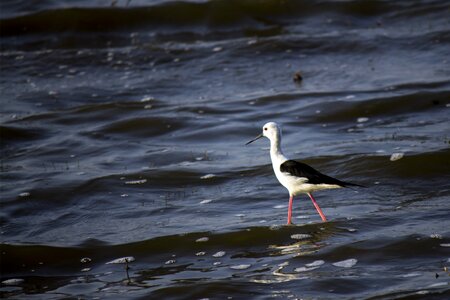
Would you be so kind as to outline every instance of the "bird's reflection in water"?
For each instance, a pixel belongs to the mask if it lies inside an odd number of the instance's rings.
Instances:
[[[291,264],[290,260],[300,257],[306,257],[314,255],[321,249],[328,245],[327,241],[339,230],[332,222],[324,224],[316,224],[320,226],[316,226],[312,228],[318,230],[312,233],[299,233],[291,234],[291,239],[300,239],[287,244],[277,245],[269,245],[268,249],[272,251],[272,256],[287,256],[285,261],[273,267],[273,270],[270,275],[267,273],[263,275],[254,276],[251,280],[251,282],[268,284],[273,283],[288,282],[288,281],[308,279],[314,276],[312,272],[320,267],[324,262],[323,260],[316,264],[307,264],[304,266],[296,268],[288,268]],[[319,262],[317,256],[314,257],[315,262]],[[295,230],[297,227],[291,227]]]

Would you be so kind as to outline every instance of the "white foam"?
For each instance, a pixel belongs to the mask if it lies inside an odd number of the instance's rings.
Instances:
[[[249,268],[252,266],[249,264],[242,264],[238,265],[230,266],[231,269],[238,270],[244,270]]]
[[[304,272],[313,270],[319,268],[319,266],[314,266],[316,267],[303,267],[295,268],[294,271],[297,272]]]
[[[132,256],[126,256],[128,257],[123,257],[115,259],[104,264],[122,264],[131,262],[135,261],[135,258]]]
[[[272,208],[279,209],[285,208],[288,206],[286,205],[277,205]]]
[[[437,233],[434,233],[430,235],[430,238],[438,239],[442,239],[442,235]]]
[[[226,255],[226,252],[224,251],[219,251],[214,254],[212,256],[217,258],[222,257]]]
[[[315,267],[323,265],[326,262],[323,260],[315,260],[317,261],[313,261],[312,263],[305,264],[305,266],[310,267]]]
[[[367,117],[361,117],[357,118],[357,120],[358,123],[363,123],[369,121],[369,118]]]
[[[142,102],[148,102],[154,100],[155,98],[151,96],[145,96],[139,101]]]
[[[421,276],[423,274],[416,272],[412,272],[414,273],[409,273],[400,275],[397,277],[406,278]]]
[[[125,184],[131,185],[142,184],[147,182],[147,179],[140,179],[142,180],[138,180],[126,181]]]
[[[18,285],[24,282],[24,279],[17,278],[13,278],[11,279],[10,279],[2,281],[2,284],[7,285]]]
[[[333,263],[333,265],[337,267],[350,268],[354,266],[357,262],[357,259],[352,258],[350,259],[349,259]]]
[[[205,242],[209,241],[209,238],[207,237],[203,237],[199,238],[195,241],[198,242]]]
[[[294,239],[300,240],[307,239],[313,237],[309,234],[295,234],[291,235],[291,238]]]
[[[398,152],[397,153],[393,153],[390,158],[390,161],[396,161],[402,159],[404,155],[404,153]]]
[[[435,283],[428,286],[430,288],[434,288],[438,287],[447,286],[448,284],[448,282],[437,282],[439,283]]]
[[[416,292],[416,294],[423,295],[429,294],[429,291],[425,290],[421,290],[421,291]]]
[[[208,179],[216,177],[216,175],[214,174],[207,174],[205,175],[200,177],[200,179]]]

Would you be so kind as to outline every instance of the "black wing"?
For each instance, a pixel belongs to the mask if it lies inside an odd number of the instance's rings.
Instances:
[[[280,169],[281,172],[286,172],[294,176],[299,177],[303,177],[308,179],[308,183],[313,184],[329,184],[338,185],[343,187],[350,186],[361,186],[356,184],[345,182],[339,180],[323,174],[306,164],[296,161],[292,160],[288,160],[281,164]]]

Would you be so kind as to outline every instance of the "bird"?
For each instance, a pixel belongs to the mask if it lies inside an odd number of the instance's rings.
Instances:
[[[267,122],[262,129],[262,133],[245,144],[245,146],[263,137],[270,139],[270,155],[273,169],[278,181],[289,191],[289,201],[287,221],[287,225],[292,225],[292,209],[294,196],[301,194],[306,194],[311,198],[312,202],[323,222],[328,221],[312,194],[312,192],[328,189],[332,189],[355,186],[356,187],[365,187],[361,185],[339,180],[321,173],[312,167],[304,163],[294,160],[288,159],[283,153],[281,147],[281,142],[282,132],[280,126],[274,122]]]

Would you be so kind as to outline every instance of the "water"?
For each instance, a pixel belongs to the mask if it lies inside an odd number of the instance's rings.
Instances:
[[[287,299],[445,299],[450,296],[449,277],[443,267],[449,267],[450,123],[449,5],[447,1],[163,1],[76,1],[4,1],[0,4],[1,184],[0,232],[1,236],[1,297],[13,299],[105,298],[110,299]],[[285,153],[341,180],[367,185],[368,189],[323,191],[314,195],[330,221],[322,223],[307,195],[294,198],[294,226],[286,226],[288,193],[275,179],[270,163],[267,139],[243,146],[260,132],[265,121],[282,123]],[[304,79],[300,82],[292,80],[298,71]],[[122,264],[106,263],[122,258]]]

